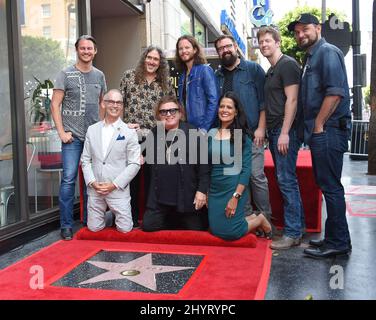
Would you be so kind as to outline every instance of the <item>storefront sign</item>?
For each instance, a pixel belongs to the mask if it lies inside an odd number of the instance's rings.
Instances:
[[[224,28],[228,30],[234,38],[239,48],[243,53],[244,55],[246,52],[246,47],[244,42],[237,32],[235,25],[233,21],[229,16],[226,11],[227,10],[222,10],[221,15],[221,26],[222,32]]]
[[[272,23],[273,13],[269,6],[269,0],[253,0],[254,7],[251,9],[250,14],[250,19],[253,24],[257,27],[266,26],[264,25],[269,25]]]
[[[258,37],[257,39],[257,34],[260,29],[261,28],[252,28],[252,36],[251,41],[252,39],[251,46],[252,48],[257,49],[259,48]]]

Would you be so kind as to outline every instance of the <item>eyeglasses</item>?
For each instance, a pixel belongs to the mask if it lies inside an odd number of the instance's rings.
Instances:
[[[108,106],[112,106],[116,104],[118,106],[123,106],[123,101],[106,100],[105,100],[104,101]]]
[[[219,53],[229,49],[233,48],[233,44],[231,43],[232,44],[228,44],[217,48],[217,50]]]
[[[171,116],[172,115],[175,115],[179,110],[178,108],[175,108],[171,109],[163,109],[158,111],[159,113],[159,115],[163,116],[167,116],[169,112]]]

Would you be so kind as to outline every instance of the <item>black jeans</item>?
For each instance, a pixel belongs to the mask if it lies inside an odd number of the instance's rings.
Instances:
[[[154,210],[147,209],[144,215],[142,227],[143,231],[173,230],[199,230],[204,231],[208,230],[208,219],[207,210],[203,209],[195,212],[189,213],[182,213],[177,211],[175,206],[170,206],[166,205],[158,204],[158,208]]]

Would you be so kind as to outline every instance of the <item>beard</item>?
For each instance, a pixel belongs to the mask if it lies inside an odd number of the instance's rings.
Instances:
[[[299,43],[299,47],[304,50],[308,49],[309,48],[315,44],[319,39],[318,34],[316,34],[316,35],[310,38],[307,39],[309,40],[304,43],[299,42],[301,43]]]
[[[222,55],[222,58],[220,59],[221,63],[224,67],[230,67],[234,65],[237,60],[238,56],[235,54],[229,53],[231,54],[226,54]]]

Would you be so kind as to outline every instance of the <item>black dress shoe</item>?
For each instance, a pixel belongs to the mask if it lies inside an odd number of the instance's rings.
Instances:
[[[317,240],[311,240],[309,241],[309,245],[316,247],[322,247],[324,243],[324,240],[319,239]]]
[[[65,228],[61,229],[61,235],[62,239],[68,241],[73,239],[73,233],[71,228]]]
[[[318,239],[319,240],[311,240],[309,241],[309,245],[310,245],[317,248],[321,247],[325,244],[325,240],[323,238],[322,240]],[[352,250],[352,246],[350,242],[349,244],[349,247],[350,251]]]
[[[311,257],[318,258],[326,258],[335,257],[341,255],[349,254],[351,251],[351,249],[347,249],[341,250],[333,249],[322,247],[314,248],[308,248],[304,250],[304,253],[309,256]]]

